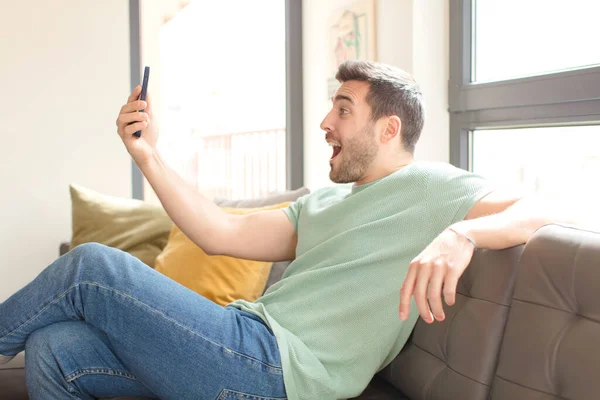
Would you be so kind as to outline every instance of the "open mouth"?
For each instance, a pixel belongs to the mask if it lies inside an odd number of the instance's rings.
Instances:
[[[333,153],[331,158],[330,161],[337,157],[341,151],[341,147],[339,146],[333,146]]]

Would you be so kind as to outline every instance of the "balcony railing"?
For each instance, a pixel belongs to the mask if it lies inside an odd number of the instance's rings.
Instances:
[[[203,136],[192,135],[184,150],[175,151],[173,147],[168,145],[164,146],[165,156],[169,165],[179,173],[184,179],[209,198],[218,197],[224,197],[234,199],[262,197],[274,191],[284,191],[286,187],[286,162],[285,129],[270,129],[257,131]]]

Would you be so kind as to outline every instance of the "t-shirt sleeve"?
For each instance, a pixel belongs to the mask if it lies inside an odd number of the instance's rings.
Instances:
[[[290,220],[296,231],[298,231],[298,222],[303,205],[309,195],[307,194],[302,196],[282,210],[287,216]]]
[[[433,169],[428,179],[428,201],[430,212],[430,219],[434,226],[442,230],[456,222],[463,220],[474,205],[480,200],[495,189],[494,185],[480,175],[455,167],[449,164],[445,164]]]

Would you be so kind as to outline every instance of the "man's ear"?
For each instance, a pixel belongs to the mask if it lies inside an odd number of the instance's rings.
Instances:
[[[395,115],[386,117],[386,125],[384,131],[382,135],[382,142],[387,143],[393,139],[397,136],[400,136],[401,132],[402,123],[399,117]]]

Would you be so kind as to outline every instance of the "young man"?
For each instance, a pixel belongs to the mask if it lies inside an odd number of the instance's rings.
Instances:
[[[254,303],[239,300],[223,308],[152,270],[124,252],[96,244],[84,244],[54,262],[31,283],[0,305],[0,353],[5,361],[25,348],[27,384],[32,399],[86,399],[132,395],[164,399],[338,399],[358,396],[376,372],[393,360],[404,344],[420,314],[427,323],[443,319],[442,295],[448,305],[453,305],[457,281],[470,261],[475,246],[498,249],[524,243],[545,220],[531,217],[526,203],[493,190],[483,178],[446,164],[413,162],[413,153],[425,120],[420,90],[411,76],[396,68],[371,62],[346,62],[336,75],[341,84],[333,98],[333,106],[320,125],[332,149],[330,179],[340,185],[315,191],[284,209],[239,216],[227,214],[184,182],[162,160],[156,149],[157,133],[153,125],[151,101],[139,101],[140,87],[132,91],[117,120],[118,132],[127,149],[156,192],[170,217],[192,241],[209,253],[264,261],[293,260],[283,278]],[[132,134],[142,129],[141,139]]]

